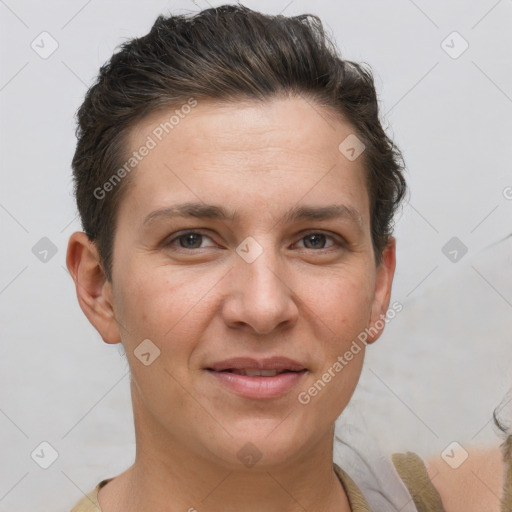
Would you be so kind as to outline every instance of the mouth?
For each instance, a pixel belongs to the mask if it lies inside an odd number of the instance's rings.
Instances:
[[[280,357],[259,360],[251,358],[236,358],[215,363],[205,368],[208,372],[223,389],[228,390],[242,397],[252,399],[270,399],[280,397],[290,392],[301,380],[308,371],[305,366],[291,359]]]
[[[264,372],[276,372],[279,373],[287,371],[302,371],[308,369],[298,361],[282,356],[275,356],[261,359],[250,357],[236,357],[213,363],[208,365],[206,369],[219,372],[226,371],[235,373],[240,372],[263,372],[260,374],[265,376]],[[269,373],[268,376],[273,376],[273,374]]]
[[[222,373],[231,373],[237,375],[244,375],[250,377],[274,377],[281,374],[293,372],[297,373],[297,370],[264,370],[252,368],[238,369],[231,369],[221,370]],[[211,369],[207,370],[214,371],[216,370]]]

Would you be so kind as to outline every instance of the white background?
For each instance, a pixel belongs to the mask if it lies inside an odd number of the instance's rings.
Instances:
[[[335,37],[343,57],[369,63],[374,71],[385,123],[405,156],[411,196],[397,220],[398,264],[392,300],[399,300],[405,308],[387,327],[383,337],[367,350],[367,359],[359,387],[339,422],[357,422],[389,452],[408,448],[424,456],[440,453],[454,439],[464,446],[497,444],[499,440],[491,424],[492,413],[512,383],[512,308],[511,235],[512,188],[512,4],[510,0],[449,1],[299,1],[248,1],[245,5],[265,12],[291,15],[309,12],[319,15]],[[2,233],[0,292],[1,323],[0,380],[0,512],[67,510],[102,478],[116,475],[130,465],[134,456],[134,439],[126,362],[116,346],[105,345],[79,308],[70,276],[64,266],[68,236],[80,228],[73,199],[70,165],[75,148],[75,112],[101,66],[124,40],[147,33],[158,14],[194,12],[209,5],[204,0],[190,1],[4,1],[0,2],[2,62],[0,84],[2,185],[0,191],[0,217]],[[45,440],[59,453],[56,462],[44,471],[31,459],[31,452]],[[30,46],[43,30],[58,42],[58,50],[44,60]],[[441,43],[456,30],[470,46],[456,59],[446,53]],[[467,253],[454,264],[441,249],[454,236],[468,247]],[[47,236],[58,250],[45,264],[32,253],[33,246]],[[457,53],[463,41],[452,35],[446,42]]]

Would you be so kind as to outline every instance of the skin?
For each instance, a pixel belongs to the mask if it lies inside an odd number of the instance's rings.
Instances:
[[[499,447],[495,446],[477,447],[471,447],[468,451],[468,457],[464,463],[455,469],[451,468],[439,455],[428,461],[426,465],[429,476],[441,496],[445,509],[449,512],[479,512],[483,510],[490,512],[499,512],[504,482],[505,466],[503,462],[503,455]]]
[[[120,208],[115,233],[112,282],[106,280],[95,245],[80,231],[69,239],[67,266],[75,282],[81,308],[107,344],[123,342],[130,366],[137,449],[134,465],[103,487],[98,496],[102,512],[197,511],[349,511],[349,502],[332,466],[334,423],[351,398],[362,369],[365,346],[306,406],[298,402],[297,393],[308,389],[347,350],[360,333],[380,319],[388,309],[395,264],[395,242],[392,237],[383,252],[382,263],[376,267],[370,232],[370,210],[362,157],[350,162],[337,147],[354,130],[346,121],[300,97],[271,99],[265,103],[241,102],[226,104],[203,100],[138,164]],[[246,399],[221,386],[204,368],[211,362],[237,356],[269,357],[276,354],[295,359],[308,369],[298,388],[278,398],[266,400]],[[184,201],[197,201],[237,210],[239,221],[185,218],[159,219],[145,229],[142,221],[152,211]],[[359,212],[360,222],[348,217],[324,220],[280,221],[281,216],[296,205],[322,206],[343,203]],[[129,146],[138,149],[159,123],[169,118],[169,112],[161,112],[141,121],[130,133]],[[256,260],[248,264],[235,250],[250,235],[264,250]],[[133,352],[147,338],[159,348],[161,355],[146,367]],[[236,453],[250,441],[262,456],[250,469],[241,462]],[[175,236],[190,228],[205,236],[183,248]],[[315,247],[307,234],[327,235]],[[370,344],[380,337],[381,330],[367,339]]]

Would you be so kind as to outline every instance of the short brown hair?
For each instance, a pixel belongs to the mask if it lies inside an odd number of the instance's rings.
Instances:
[[[327,36],[318,17],[310,14],[291,17],[266,15],[239,5],[225,5],[201,11],[194,15],[159,16],[148,34],[125,42],[106,64],[101,67],[96,82],[88,91],[77,113],[77,146],[72,163],[76,200],[83,228],[90,240],[96,243],[107,279],[111,280],[113,257],[112,253],[117,211],[131,176],[127,176],[107,193],[98,198],[97,190],[125,163],[130,149],[127,145],[128,134],[137,122],[149,115],[186,102],[192,97],[234,101],[245,99],[264,100],[283,95],[301,95],[343,116],[352,126],[359,139],[365,144],[364,158],[370,202],[371,236],[377,265],[392,232],[394,214],[406,191],[402,154],[382,128],[379,118],[377,97],[371,71],[364,65],[341,59],[334,45]]]

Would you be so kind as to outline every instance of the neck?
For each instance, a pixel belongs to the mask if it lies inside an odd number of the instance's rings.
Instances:
[[[332,457],[333,449],[334,425],[308,453],[300,454],[285,463],[261,467],[257,464],[249,468],[233,468],[214,457],[188,448],[186,444],[175,438],[158,423],[145,414],[141,414],[134,400],[134,414],[137,450],[135,464],[103,487],[98,496],[101,512],[173,512],[177,511],[198,512],[206,511],[211,512],[303,512],[307,510],[321,510],[325,512],[350,512],[350,506],[343,487],[334,471]]]

